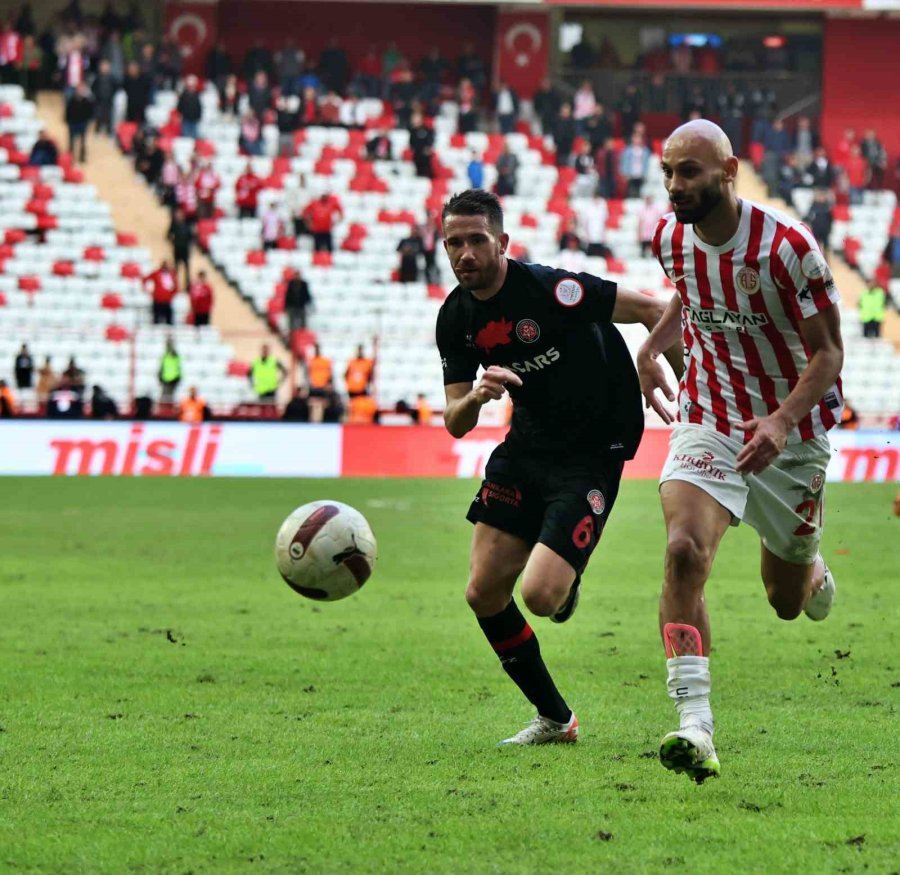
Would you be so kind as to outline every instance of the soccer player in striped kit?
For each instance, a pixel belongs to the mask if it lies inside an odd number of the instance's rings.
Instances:
[[[674,420],[657,391],[676,401],[657,357],[682,334],[686,367],[678,388],[678,409],[659,489],[668,538],[659,619],[667,657],[669,691],[680,717],[680,727],[661,739],[661,764],[699,782],[720,772],[713,741],[709,662],[710,630],[703,592],[720,541],[729,527],[745,521],[761,535],[761,576],[770,603],[780,619],[793,620],[803,611],[814,621],[826,618],[835,596],[835,583],[818,550],[822,532],[825,471],[831,454],[827,431],[839,421],[843,403],[839,374],[843,358],[837,291],[830,271],[809,229],[788,215],[738,197],[734,186],[739,164],[722,129],[702,118],[677,128],[665,144],[662,160],[665,184],[674,211],[660,219],[651,248],[678,291],[639,352],[638,367],[644,399],[667,423]]]

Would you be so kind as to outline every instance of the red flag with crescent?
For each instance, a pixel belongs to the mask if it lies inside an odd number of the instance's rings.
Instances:
[[[497,32],[497,75],[499,81],[506,82],[520,98],[530,99],[548,73],[549,65],[549,34],[548,17],[546,13],[500,12]]]
[[[200,76],[204,75],[207,54],[217,41],[217,27],[218,7],[216,3],[212,3],[208,2],[166,2],[165,7],[165,32],[168,38],[174,41],[181,49],[183,60],[183,70],[186,75],[192,73]]]

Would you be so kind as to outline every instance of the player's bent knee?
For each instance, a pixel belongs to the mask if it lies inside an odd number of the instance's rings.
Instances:
[[[527,608],[532,614],[542,617],[551,616],[559,610],[566,597],[566,592],[560,593],[553,589],[536,589],[528,591],[523,588],[522,598]]]
[[[466,601],[475,614],[480,617],[492,616],[502,611],[509,602],[509,592],[505,587],[493,585],[480,581],[476,578],[471,578],[465,592]]]
[[[713,552],[710,548],[705,546],[691,534],[687,532],[675,532],[670,534],[667,545],[667,562],[671,567],[675,581],[694,581],[698,578],[705,580],[709,573]]]
[[[803,605],[802,599],[767,588],[767,594],[769,602],[779,619],[790,621],[795,619],[800,615]]]

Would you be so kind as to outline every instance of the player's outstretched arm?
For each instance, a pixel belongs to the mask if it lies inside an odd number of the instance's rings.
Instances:
[[[659,389],[669,401],[675,401],[675,395],[667,380],[666,375],[658,360],[659,355],[664,354],[676,375],[680,377],[683,371],[681,332],[681,300],[679,294],[674,294],[638,352],[637,363],[641,389],[647,407],[651,407],[667,425],[675,419],[656,394]]]
[[[481,407],[489,401],[500,399],[505,392],[507,384],[522,386],[522,379],[511,370],[497,366],[491,366],[482,375],[477,384],[466,382],[449,384],[445,386],[446,403],[444,413],[445,426],[450,434],[458,439],[476,427]]]

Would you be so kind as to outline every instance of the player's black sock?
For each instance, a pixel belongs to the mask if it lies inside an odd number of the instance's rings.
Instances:
[[[542,659],[537,638],[514,602],[510,601],[509,605],[500,613],[490,617],[478,619],[479,625],[498,656],[505,671],[535,707],[540,715],[561,723],[567,723],[572,713],[558,691]]]

